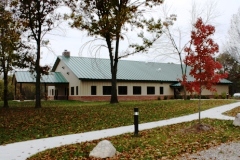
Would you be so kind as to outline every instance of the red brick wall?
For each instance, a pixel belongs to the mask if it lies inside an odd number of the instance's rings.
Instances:
[[[54,96],[48,96],[48,100],[54,100]]]

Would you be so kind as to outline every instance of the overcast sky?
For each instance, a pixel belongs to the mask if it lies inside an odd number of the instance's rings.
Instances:
[[[222,44],[225,42],[228,29],[229,29],[231,19],[233,14],[236,14],[240,6],[240,0],[165,0],[164,5],[165,3],[165,8],[169,8],[169,14],[177,14],[177,21],[174,25],[174,27],[182,29],[190,32],[189,27],[191,17],[190,11],[192,7],[192,2],[196,2],[200,6],[198,9],[206,10],[207,4],[205,3],[217,2],[215,10],[216,10],[215,15],[220,15],[216,18],[214,18],[214,21],[210,23],[215,26],[216,32],[214,37],[216,42],[219,44],[221,50]],[[54,36],[49,34],[46,38],[50,40],[50,47],[52,52],[42,48],[41,62],[42,66],[44,64],[53,65],[57,56],[61,55],[64,50],[69,50],[72,56],[76,56],[93,57],[94,55],[89,54],[86,49],[81,51],[82,46],[88,39],[86,33],[65,26],[63,31],[57,33],[59,34]],[[150,54],[140,54],[138,55],[131,56],[126,59],[132,60],[153,61],[154,56]],[[178,63],[177,59],[172,59],[167,57],[163,57],[159,60],[162,62],[171,62]],[[99,57],[108,58],[108,54],[96,55]]]

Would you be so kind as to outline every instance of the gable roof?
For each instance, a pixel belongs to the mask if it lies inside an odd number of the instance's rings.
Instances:
[[[47,75],[43,75],[40,80],[40,83],[55,83],[53,84],[60,83],[69,83],[65,78],[60,72],[51,72]],[[30,73],[32,72],[26,71],[18,71],[14,73],[14,77],[15,77],[17,82],[20,83],[34,83],[36,82],[36,78],[35,78],[34,74]]]
[[[167,82],[178,82],[178,80],[182,75],[180,64],[168,63],[145,62],[139,61],[119,60],[118,64],[117,79],[119,81],[144,81]],[[56,61],[53,67],[52,71],[55,71],[60,61],[62,61],[79,79],[86,80],[111,80],[110,61],[109,59],[96,58],[78,57],[72,57],[74,56],[67,57],[63,56],[59,56]],[[231,83],[230,81],[226,80],[222,80],[221,83]],[[188,80],[194,80],[189,75]],[[188,67],[187,72],[188,74],[190,67]]]

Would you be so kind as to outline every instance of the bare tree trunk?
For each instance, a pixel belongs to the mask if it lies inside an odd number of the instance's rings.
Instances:
[[[119,40],[116,41],[116,47],[115,56],[113,56],[111,44],[110,35],[107,35],[106,38],[107,45],[108,47],[110,60],[111,72],[112,77],[111,82],[111,98],[110,103],[118,103],[117,90],[117,75],[118,59],[118,46]]]
[[[187,100],[187,95],[186,86],[183,86],[183,91],[184,95],[183,96],[184,100]]]
[[[38,27],[37,25],[38,31],[35,35],[35,39],[37,44],[37,56],[35,69],[36,73],[36,97],[35,108],[41,108],[41,99],[40,80],[41,76],[40,69],[40,61],[41,45],[41,40],[42,28],[41,30],[42,26],[41,17],[39,16],[37,20],[38,22]],[[37,10],[40,10],[41,6],[40,8],[41,4],[40,6],[40,1],[38,1],[37,4]]]
[[[119,33],[117,33],[116,36],[116,41],[115,56],[110,58],[112,59],[112,63],[113,62],[111,67],[113,68],[111,70],[112,74],[112,93],[110,103],[118,103],[117,90],[117,74],[118,62],[118,58],[119,42]]]
[[[113,66],[111,66],[112,70],[111,68],[112,74],[112,79],[111,84],[112,82],[111,93],[111,98],[110,103],[118,103],[117,90],[117,77],[116,79],[117,75],[117,63],[116,60]]]
[[[202,86],[200,81],[200,87],[199,100],[198,104],[199,116],[199,124],[201,124],[201,98],[202,90],[201,86]],[[201,70],[200,71],[201,73]]]
[[[1,45],[1,54],[3,54],[2,57],[2,62],[1,60],[2,65],[2,69],[4,82],[3,97],[4,104],[3,105],[4,108],[9,108],[8,103],[8,79],[7,74],[8,74],[7,70],[7,66],[5,66],[9,64],[6,64],[7,62],[5,55],[5,46],[3,45]],[[1,34],[0,34],[3,38],[5,36],[5,32],[3,28],[1,28]]]
[[[3,107],[5,108],[9,108],[8,101],[8,75],[6,71],[6,67],[3,72],[4,74],[4,93],[3,97],[4,101]]]
[[[37,42],[37,52],[36,67],[36,71],[35,69],[36,73],[36,95],[35,108],[41,108],[41,103],[40,88],[40,75],[41,77],[40,72],[40,37],[39,40]]]
[[[199,115],[199,124],[201,124],[201,94],[200,92],[198,105]]]

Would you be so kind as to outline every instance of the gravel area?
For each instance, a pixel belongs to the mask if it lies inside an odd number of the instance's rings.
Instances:
[[[240,142],[231,142],[233,143],[229,143],[223,144],[219,146],[214,147],[207,150],[201,151],[194,154],[185,154],[181,156],[181,158],[179,157],[180,160],[240,160]]]

